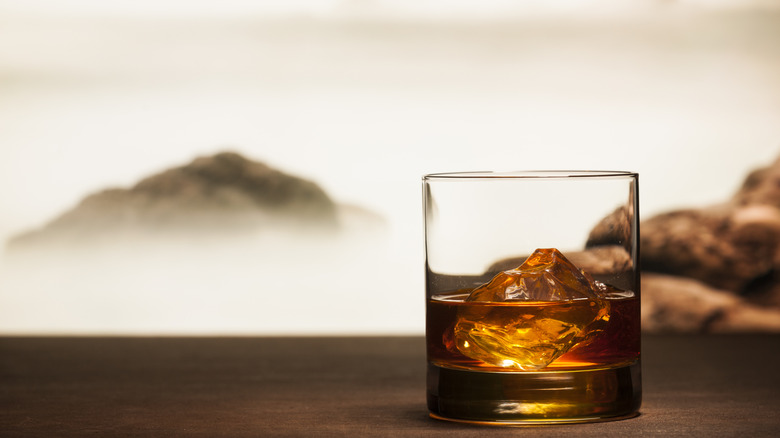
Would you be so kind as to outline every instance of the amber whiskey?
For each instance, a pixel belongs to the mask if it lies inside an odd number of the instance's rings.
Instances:
[[[468,289],[434,296],[427,303],[427,343],[429,367],[429,408],[434,416],[484,422],[510,423],[567,422],[592,421],[629,415],[636,411],[641,400],[639,299],[631,292],[623,292],[606,297],[606,312],[593,323],[593,306],[586,300],[555,301],[487,302],[467,301]],[[554,344],[567,336],[576,340],[550,363],[537,369],[525,369],[517,364],[519,355],[528,355],[528,359],[520,359],[520,363],[533,363],[546,347],[555,350]],[[506,341],[498,345],[485,346],[488,355],[473,352],[458,333],[463,330],[493,330],[489,339]],[[562,336],[546,334],[547,330],[532,331],[538,325]],[[517,321],[533,321],[522,325]]]

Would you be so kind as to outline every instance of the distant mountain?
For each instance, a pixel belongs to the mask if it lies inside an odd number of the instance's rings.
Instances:
[[[186,165],[172,168],[146,178],[130,188],[113,188],[89,195],[76,206],[41,228],[15,236],[8,241],[8,250],[50,244],[102,243],[139,236],[205,236],[284,231],[288,233],[323,234],[336,233],[344,225],[362,224],[363,228],[375,226],[383,221],[379,216],[359,207],[338,205],[314,182],[276,170],[263,163],[250,160],[234,152],[222,152],[215,155],[200,157]]]

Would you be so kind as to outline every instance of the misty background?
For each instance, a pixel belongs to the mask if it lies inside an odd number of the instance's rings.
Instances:
[[[423,333],[424,327],[424,265],[420,176],[426,173],[463,170],[598,169],[639,171],[642,217],[681,207],[710,205],[729,197],[752,169],[768,165],[780,156],[780,3],[767,1],[577,0],[503,2],[389,1],[100,1],[0,0],[0,239],[4,242],[20,233],[44,226],[88,195],[110,187],[129,187],[148,176],[228,149],[319,185],[337,203],[358,206],[383,218],[383,227],[332,239],[294,239],[266,234],[227,241],[145,242],[97,252],[79,251],[14,261],[5,254],[0,261],[0,333],[183,334]]]

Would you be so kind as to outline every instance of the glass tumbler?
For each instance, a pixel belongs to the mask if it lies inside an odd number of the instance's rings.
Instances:
[[[438,419],[496,425],[591,422],[626,418],[637,415],[641,401],[638,173],[618,171],[525,171],[521,172],[472,172],[431,174],[423,176],[426,271],[427,398],[430,415]]]

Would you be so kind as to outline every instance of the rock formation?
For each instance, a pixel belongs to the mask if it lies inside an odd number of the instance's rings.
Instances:
[[[113,188],[89,195],[71,210],[58,217],[40,229],[24,233],[11,239],[8,243],[9,250],[33,247],[38,245],[107,242],[120,239],[131,239],[139,235],[160,237],[173,235],[202,236],[285,230],[294,233],[331,233],[337,230],[344,220],[359,221],[356,216],[369,217],[365,210],[349,207],[343,210],[315,183],[280,171],[232,152],[224,152],[211,156],[200,157],[186,165],[169,169],[144,179],[130,188]],[[373,224],[377,223],[376,217],[370,217]]]
[[[642,275],[642,328],[644,332],[689,333],[714,332],[780,332],[780,309],[762,306],[751,303],[739,296],[727,291],[716,289],[697,280],[684,277],[667,275],[644,271]]]
[[[642,221],[640,225],[642,316],[643,330],[647,332],[712,332],[761,331],[780,332],[780,159],[768,166],[751,172],[737,192],[729,199],[719,204],[697,209],[683,209],[659,214]],[[630,258],[621,245],[630,240],[630,232],[627,228],[629,209],[621,206],[593,227],[583,251],[566,254],[574,264],[596,276],[606,273],[612,275],[611,282],[615,282],[615,273],[630,272]],[[525,256],[498,261],[487,272],[513,268],[523,262]]]
[[[752,172],[732,198],[721,204],[699,209],[691,209],[668,212],[645,220],[641,225],[642,270],[695,279],[716,289],[728,291],[756,303],[780,305],[780,188],[780,159],[769,166]]]
[[[643,326],[646,331],[780,331],[780,159],[770,165],[750,173],[739,190],[729,199],[720,204],[697,209],[686,209],[667,212],[644,220],[640,225],[643,308]]]

